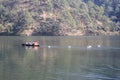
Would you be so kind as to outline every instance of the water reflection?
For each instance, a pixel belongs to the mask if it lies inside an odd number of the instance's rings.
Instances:
[[[38,48],[40,47],[36,46],[22,46],[27,50],[33,49],[34,51],[38,51]]]
[[[120,45],[118,43],[120,42],[118,37],[118,42],[117,40],[112,38],[112,40],[106,41],[107,39],[92,37],[82,37],[84,38],[72,37],[37,37],[26,39],[27,38],[20,39],[22,38],[13,38],[15,37],[9,39],[5,38],[0,38],[0,80],[119,80],[120,78],[120,53],[119,55],[120,49],[119,50]],[[22,45],[20,44],[24,42],[24,39],[32,41],[33,40],[37,40],[42,45],[36,49],[33,47],[28,48],[24,47],[20,46]],[[98,44],[102,45],[100,49],[93,47],[97,45]],[[87,45],[92,45],[92,49],[87,49]],[[51,48],[46,47],[50,44]],[[71,45],[71,48],[68,48],[69,45]],[[110,48],[115,47],[119,49]],[[103,46],[107,46],[108,47],[103,47]]]

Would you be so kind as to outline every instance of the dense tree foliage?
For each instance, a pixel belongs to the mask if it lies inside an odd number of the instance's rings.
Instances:
[[[85,35],[89,34],[98,35],[104,34],[105,35],[109,34],[110,35],[115,34],[119,35],[120,33],[120,0],[0,0],[0,34],[6,35],[73,35]]]

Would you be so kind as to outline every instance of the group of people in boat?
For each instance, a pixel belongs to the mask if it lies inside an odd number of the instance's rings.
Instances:
[[[26,42],[21,45],[23,46],[39,46],[39,43],[35,41],[36,42]]]

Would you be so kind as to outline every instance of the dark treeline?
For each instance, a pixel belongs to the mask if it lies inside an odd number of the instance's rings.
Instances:
[[[0,0],[0,35],[119,35],[120,33],[120,0]]]

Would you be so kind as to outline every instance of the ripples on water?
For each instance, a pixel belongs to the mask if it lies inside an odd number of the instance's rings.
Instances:
[[[67,48],[65,49],[69,48],[78,49],[84,49],[82,50],[87,49],[97,50],[101,50],[114,49],[120,49],[120,47],[109,47],[105,46],[107,47],[103,46],[99,47],[95,46],[91,46],[89,49],[87,46],[81,47],[83,46],[69,46],[71,45],[67,46],[57,46],[45,45],[40,45],[40,48]]]

